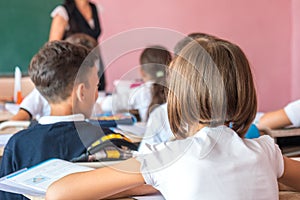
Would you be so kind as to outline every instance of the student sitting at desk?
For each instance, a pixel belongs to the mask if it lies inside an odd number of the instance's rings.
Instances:
[[[291,125],[295,127],[300,127],[300,100],[295,101],[290,103],[282,109],[266,113],[261,117],[259,121],[258,126],[260,129],[267,127],[271,129],[283,128]]]
[[[172,58],[170,52],[163,47],[159,46],[151,46],[145,49],[144,49],[140,57],[140,73],[143,80],[143,84],[135,88],[130,89],[129,93],[124,95],[117,93],[107,97],[101,101],[102,109],[104,111],[109,111],[118,112],[124,110],[136,111],[142,122],[146,122],[148,117],[147,112],[152,99],[151,91],[154,83],[160,80],[166,73],[166,68],[169,64]]]
[[[154,96],[152,94],[154,87],[156,87],[155,83],[162,84],[160,81],[163,80],[166,75],[166,69],[170,62],[172,58],[170,53],[164,47],[158,46],[150,46],[143,51],[140,57],[140,71],[144,84],[136,88],[134,88],[130,95],[129,100],[129,104],[131,108],[138,110],[140,116],[142,121],[146,122],[148,118],[149,114],[149,107],[154,106],[151,104],[160,103],[161,99],[159,97],[156,103],[153,99]]]
[[[36,88],[34,88],[32,92],[24,98],[24,99],[20,105],[20,108],[17,114],[12,117],[11,120],[20,121],[27,121],[33,119],[39,120],[39,118],[45,116],[49,116],[51,112],[50,106],[46,99],[44,98]],[[79,33],[71,35],[65,40],[73,44],[78,44],[83,46],[89,49],[89,50],[93,50],[98,44],[96,40],[88,35],[80,33]],[[94,51],[97,50],[96,48]]]
[[[46,198],[50,200],[63,199],[103,199],[107,197],[147,183],[158,189],[167,200],[180,199],[202,199],[209,200],[213,199],[222,200],[278,199],[278,180],[300,191],[300,162],[283,157],[279,148],[269,136],[262,136],[256,139],[244,139],[243,137],[256,115],[257,103],[256,94],[250,67],[246,56],[238,46],[226,41],[217,39],[213,41],[197,40],[188,44],[182,51],[180,56],[176,57],[171,66],[172,70],[170,76],[168,97],[167,102],[170,125],[178,140],[164,144],[151,147],[152,153],[144,156],[139,156],[110,167],[93,170],[88,172],[76,173],[64,177],[51,185],[48,189]]]
[[[274,129],[278,129],[283,128],[290,126],[296,127],[300,127],[300,100],[299,100],[292,102],[287,105],[282,109],[281,109],[263,114],[258,123],[258,128],[262,130],[266,128]],[[292,137],[278,137],[277,139],[277,143],[281,148],[288,147],[299,147],[300,145],[300,135],[296,135]]]
[[[50,115],[50,108],[49,104],[46,99],[42,96],[36,88],[34,88],[23,100],[20,105],[19,111],[9,120],[18,121],[28,121],[32,119],[38,119],[43,116],[47,116]]]
[[[96,66],[97,58],[96,54],[91,53],[85,48],[81,46],[77,46],[64,41],[57,41],[45,44],[42,48],[33,58],[29,67],[29,74],[38,91],[46,98],[49,103],[51,108],[51,112],[50,116],[41,117],[38,124],[28,129],[22,131],[11,137],[4,150],[0,172],[1,177],[26,167],[30,167],[50,158],[59,158],[67,160],[77,157],[86,152],[86,148],[93,142],[111,131],[105,128],[97,127],[85,122],[85,118],[89,118],[98,95],[98,86],[99,80],[97,74],[98,70]],[[18,195],[4,192],[0,192],[0,200],[23,199],[27,199],[21,195]]]

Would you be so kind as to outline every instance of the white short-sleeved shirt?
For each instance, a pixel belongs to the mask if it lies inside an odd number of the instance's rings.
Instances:
[[[148,81],[143,84],[133,89],[131,89],[129,96],[128,102],[129,106],[129,109],[137,109],[139,112],[141,119],[142,122],[146,122],[147,120],[147,111],[150,104],[152,100],[152,87],[153,83],[152,81]]]
[[[148,81],[137,87],[128,89],[129,90],[121,91],[116,90],[116,93],[113,94],[97,100],[97,103],[101,105],[101,108],[103,112],[116,112],[133,109],[137,109],[139,112],[141,119],[142,123],[147,121],[147,111],[150,104],[152,100],[152,94],[151,92],[153,83],[152,81]]]
[[[57,15],[61,16],[62,18],[68,22],[69,21],[69,17],[67,11],[64,6],[60,5],[58,6],[52,11],[50,15],[51,15],[52,19],[53,18]],[[95,26],[94,21],[93,19],[92,19],[88,21],[89,26],[90,26],[93,30]],[[66,28],[67,31],[69,28],[69,24]]]
[[[234,131],[227,127],[223,126],[213,128],[203,128],[192,137],[163,144],[156,145],[151,147],[152,154],[139,155],[135,158],[141,162],[141,171],[146,183],[151,185],[158,189],[167,200],[180,200],[182,199],[195,200],[203,199],[208,200],[254,200],[274,200],[278,199],[278,191],[277,178],[282,176],[284,169],[283,158],[280,149],[269,136],[262,136],[256,139],[241,139]]]
[[[49,116],[51,111],[51,110],[50,106],[48,102],[39,92],[35,87],[32,92],[26,96],[20,105],[20,109],[21,108],[27,111],[31,114],[33,119],[38,119],[43,116]]]
[[[300,100],[299,100],[292,102],[287,105],[284,109],[284,110],[287,115],[293,126],[298,127],[300,127]]]
[[[174,137],[174,136],[170,128],[168,117],[167,109],[167,105],[166,103],[162,105],[161,105],[153,110],[150,114],[147,123],[146,131],[140,144],[139,148],[139,152],[143,152],[143,153],[149,149],[145,146],[149,144],[151,145],[158,144],[164,142],[171,141]]]

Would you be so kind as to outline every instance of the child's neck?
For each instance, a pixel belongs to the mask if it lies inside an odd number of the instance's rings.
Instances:
[[[68,103],[60,103],[56,104],[50,104],[51,110],[51,114],[49,115],[54,116],[63,116],[72,115],[73,113],[72,105],[71,105]]]
[[[151,81],[153,79],[151,79],[147,76],[143,76],[145,77],[142,77],[143,82],[145,83]]]
[[[199,124],[197,124],[193,126],[189,126],[188,130],[189,134],[189,136],[193,136],[194,135],[198,132],[207,125]]]

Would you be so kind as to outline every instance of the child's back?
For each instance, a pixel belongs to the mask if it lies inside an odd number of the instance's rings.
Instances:
[[[278,194],[277,177],[281,176],[283,172],[283,162],[281,152],[270,137],[264,136],[256,140],[241,139],[234,131],[225,126],[220,126],[215,128],[203,128],[193,136],[184,140],[178,140],[165,145],[162,144],[154,148],[164,149],[147,155],[141,160],[143,166],[142,170],[146,183],[152,185],[161,192],[166,199],[213,199],[217,200],[224,199],[236,200],[255,199],[278,199]]]

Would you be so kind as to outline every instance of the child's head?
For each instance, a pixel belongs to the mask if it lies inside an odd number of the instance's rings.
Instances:
[[[176,55],[180,54],[179,53],[187,44],[196,39],[207,40],[205,41],[216,39],[218,38],[214,36],[206,33],[196,32],[194,33],[192,33],[182,39],[178,42],[177,43],[174,48],[174,54]]]
[[[66,38],[65,41],[70,42],[68,43],[74,44],[81,45],[89,49],[89,50],[93,50],[98,44],[98,42],[92,37],[86,34],[80,33],[75,33],[77,34],[73,34]]]
[[[142,52],[142,53],[140,57],[141,71],[144,81],[154,80],[153,81],[162,77],[165,77],[166,73],[166,68],[169,64],[172,58],[170,52],[163,47],[159,46],[152,46],[147,48]]]
[[[150,112],[156,107],[166,102],[166,80],[167,70],[168,66],[171,61],[172,58],[170,52],[165,49],[164,47],[158,46],[153,46],[146,48],[142,53],[140,58],[141,70],[144,81],[146,81],[150,80],[154,82],[152,86],[152,99],[147,112],[147,119],[148,117]]]
[[[98,78],[97,74],[98,70],[95,64],[97,56],[93,54],[89,54],[89,50],[84,47],[71,44],[64,41],[55,41],[46,43],[32,59],[29,68],[29,74],[38,91],[45,97],[50,104],[59,104],[66,101],[72,101],[73,105],[73,112],[77,111],[82,113],[89,117],[92,108],[97,94],[97,90]]]
[[[176,57],[170,67],[171,69],[169,81],[168,108],[168,114],[172,131],[179,137],[184,138],[193,133],[188,133],[189,129],[194,131],[195,127],[206,126],[230,125],[241,137],[244,135],[254,118],[256,113],[257,105],[256,93],[248,60],[242,51],[238,46],[226,41],[218,39],[206,41],[197,38],[195,41],[191,42],[180,52],[180,56]]]

